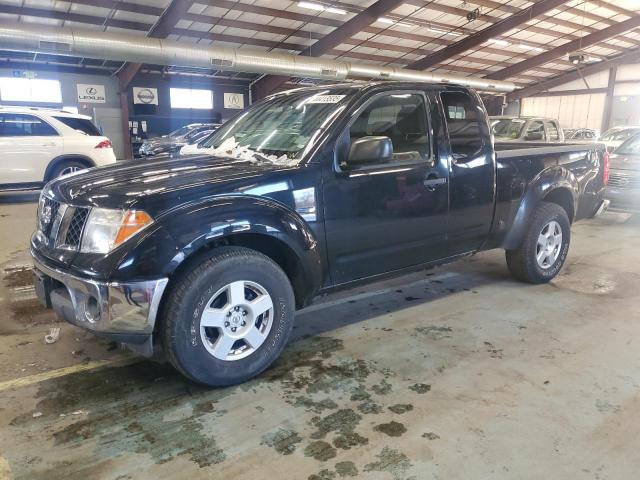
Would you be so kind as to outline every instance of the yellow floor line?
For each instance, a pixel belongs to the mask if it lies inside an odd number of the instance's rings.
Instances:
[[[13,478],[11,474],[11,470],[8,463],[5,459],[4,457],[0,456],[0,480],[10,480]]]
[[[122,366],[139,362],[140,358],[120,358],[122,359],[100,360],[94,361],[53,370],[32,375],[0,382],[0,392],[10,389],[20,388],[39,383],[43,381],[75,373],[87,371],[107,366]]]

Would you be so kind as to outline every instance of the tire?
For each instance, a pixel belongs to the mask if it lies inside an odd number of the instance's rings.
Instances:
[[[205,261],[178,279],[167,299],[161,319],[161,339],[169,360],[176,369],[194,381],[211,386],[226,386],[244,382],[258,375],[275,361],[287,343],[294,322],[295,304],[293,290],[287,276],[277,264],[261,253],[243,247],[222,247],[214,250]],[[272,306],[271,310],[263,310],[269,306],[269,300]],[[205,322],[213,326],[207,327]]]
[[[513,276],[522,281],[535,284],[547,283],[553,279],[560,271],[566,259],[570,243],[570,222],[566,211],[560,206],[554,203],[542,202],[532,215],[529,227],[519,248],[506,251],[506,258],[508,267]],[[553,236],[553,239],[548,239],[546,249],[541,248],[542,236]],[[560,231],[561,239],[557,236],[558,230]],[[540,261],[538,257],[543,257]]]
[[[63,175],[65,175],[74,171],[80,170],[88,168],[86,164],[79,161],[73,160],[63,160],[54,167],[49,175],[48,181],[58,178]]]

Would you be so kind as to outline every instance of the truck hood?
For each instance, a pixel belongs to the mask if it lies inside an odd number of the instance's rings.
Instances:
[[[625,170],[640,171],[640,155],[632,155],[614,154],[610,156],[610,168],[613,170]]]
[[[50,183],[47,187],[54,196],[64,202],[77,206],[89,206],[124,209],[133,208],[143,209],[153,215],[180,204],[219,194],[245,192],[249,186],[255,186],[258,178],[278,170],[290,169],[291,167],[275,165],[265,161],[256,162],[203,155],[179,159],[157,159],[149,161],[139,161],[123,162],[70,175]]]

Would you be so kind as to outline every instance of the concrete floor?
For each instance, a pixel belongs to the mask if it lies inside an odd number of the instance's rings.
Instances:
[[[209,389],[188,382],[169,367],[130,357],[112,345],[63,323],[60,341],[46,346],[42,338],[56,319],[37,305],[29,283],[27,238],[34,225],[35,204],[0,204],[0,478],[57,479],[206,478],[327,480],[347,478],[386,479],[633,479],[640,470],[640,415],[640,313],[640,221],[623,214],[610,214],[575,226],[568,262],[561,276],[549,285],[529,286],[510,279],[501,252],[486,252],[453,265],[333,296],[325,304],[300,313],[293,341],[275,366],[254,381],[233,388]]]

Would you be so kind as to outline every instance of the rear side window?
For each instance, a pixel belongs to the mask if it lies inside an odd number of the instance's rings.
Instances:
[[[443,92],[441,95],[448,129],[452,155],[456,161],[462,162],[473,159],[483,148],[483,142],[480,128],[479,117],[480,113],[472,99],[466,92]]]
[[[69,127],[90,136],[101,136],[100,132],[97,128],[91,121],[87,119],[70,117],[54,116],[55,119]]]
[[[57,136],[58,134],[54,128],[39,118],[32,115],[24,114],[0,114],[0,136],[5,137],[41,136]]]
[[[557,127],[554,122],[546,122],[548,133],[549,141],[558,141],[559,139],[559,132]]]

